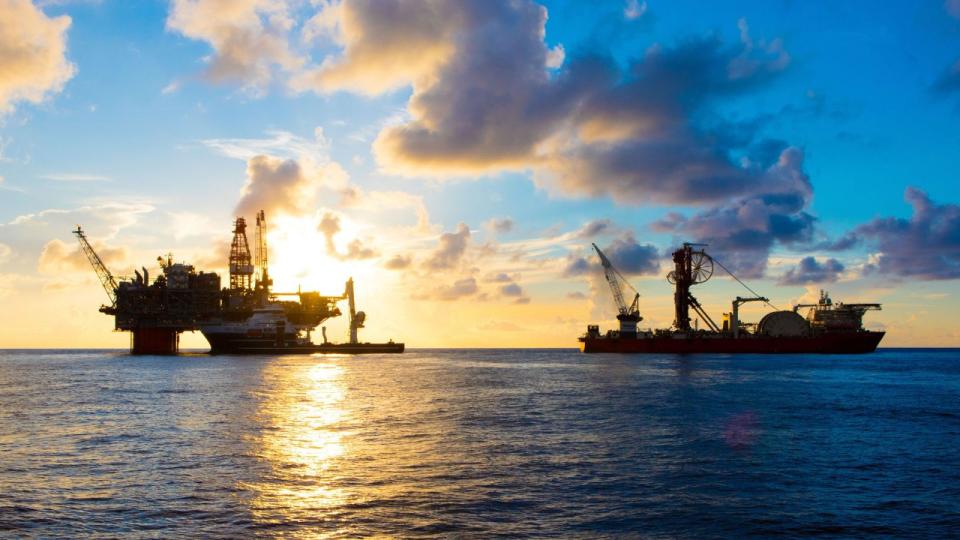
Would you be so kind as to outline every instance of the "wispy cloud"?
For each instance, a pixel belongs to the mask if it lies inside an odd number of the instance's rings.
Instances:
[[[5,180],[3,176],[0,176],[0,190],[18,192],[23,193],[24,191],[23,189],[10,186],[4,184]]]
[[[181,86],[181,82],[179,80],[175,80],[164,86],[161,90],[161,94],[166,95],[175,93],[179,90]]]
[[[646,1],[638,2],[638,0],[628,0],[623,11],[624,17],[629,20],[634,20],[643,17],[646,13],[648,9],[647,3]]]
[[[48,180],[63,182],[108,182],[112,180],[111,178],[103,175],[76,173],[55,173],[53,174],[49,174],[41,175],[40,178]]]
[[[295,158],[308,157],[318,162],[328,162],[329,140],[325,137],[322,128],[317,127],[315,131],[313,140],[308,139],[283,130],[268,130],[265,138],[222,138],[206,139],[199,142],[204,145],[228,157],[237,159],[248,160],[259,155],[268,155],[285,158]]]

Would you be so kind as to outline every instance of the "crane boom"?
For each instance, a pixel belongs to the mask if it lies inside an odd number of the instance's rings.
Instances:
[[[268,249],[266,237],[266,230],[267,226],[264,211],[260,210],[256,217],[256,230],[255,263],[257,274],[257,284],[262,287],[267,288],[272,285],[268,273]]]
[[[592,244],[600,259],[604,270],[605,277],[610,287],[620,315],[629,315],[639,313],[638,306],[639,294],[616,269],[611,262],[595,243]],[[635,295],[632,303],[629,307],[626,303],[621,284],[621,282],[627,286]]]
[[[79,224],[77,229],[71,232],[77,236],[81,248],[84,253],[93,267],[101,283],[111,302],[112,307],[116,305],[116,291],[118,287],[116,280],[92,247],[87,239],[85,234]]]

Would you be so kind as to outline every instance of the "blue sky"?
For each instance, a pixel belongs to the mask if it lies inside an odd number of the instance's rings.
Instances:
[[[176,3],[185,9],[216,0],[7,2],[1,25],[17,24],[12,14],[29,5],[51,21],[67,15],[64,59],[76,70],[62,85],[50,85],[41,100],[10,99],[1,120],[0,244],[8,251],[0,270],[29,284],[7,297],[24,299],[30,286],[51,306],[67,288],[38,261],[53,239],[72,245],[69,233],[54,218],[13,226],[19,217],[54,209],[71,218],[86,218],[103,205],[147,205],[143,212],[124,209],[87,225],[104,246],[127,250],[116,264],[131,267],[158,251],[176,250],[194,257],[215,252],[241,199],[252,155],[265,152],[280,159],[316,161],[323,171],[342,170],[349,185],[382,202],[347,208],[338,203],[342,186],[314,195],[303,208],[276,207],[310,226],[327,212],[337,212],[354,225],[339,237],[355,234],[382,257],[376,261],[331,260],[329,264],[367,264],[371,281],[388,257],[400,254],[427,265],[446,234],[465,222],[472,232],[463,265],[444,269],[447,284],[473,278],[480,287],[457,301],[483,305],[490,327],[522,326],[540,313],[496,314],[514,300],[482,285],[487,274],[508,273],[531,305],[554,306],[571,290],[590,295],[592,304],[564,303],[562,309],[580,323],[603,315],[605,306],[590,276],[564,274],[568,262],[586,254],[589,239],[531,251],[529,264],[510,266],[519,256],[505,248],[487,258],[482,251],[513,243],[525,249],[542,239],[573,233],[590,221],[608,220],[614,225],[596,240],[607,246],[631,232],[633,245],[653,245],[662,253],[679,241],[711,234],[693,224],[650,227],[673,212],[720,226],[715,214],[743,197],[768,197],[762,186],[699,202],[638,181],[627,200],[606,186],[590,197],[594,179],[545,180],[557,156],[515,155],[506,150],[489,161],[474,148],[451,148],[460,158],[430,171],[425,155],[393,157],[419,169],[405,174],[372,147],[388,126],[413,126],[417,115],[410,103],[429,86],[415,78],[444,71],[443,61],[425,71],[411,54],[379,69],[413,73],[389,88],[358,88],[342,81],[306,88],[291,83],[302,72],[327,66],[363,45],[358,28],[342,22],[361,7],[326,2],[245,0],[251,18],[272,30],[279,12],[287,23],[275,33],[304,64],[291,68],[268,58],[268,80],[253,84],[247,74],[215,81],[211,69],[228,54],[218,40],[217,16],[172,23]],[[951,227],[960,159],[960,92],[933,90],[960,56],[960,7],[954,2],[699,2],[650,0],[646,2],[540,2],[547,12],[543,50],[563,51],[561,64],[541,68],[557,87],[580,58],[607,57],[621,81],[631,81],[633,66],[655,50],[678,51],[695,40],[707,40],[736,60],[742,56],[769,75],[749,74],[749,88],[709,91],[691,106],[680,99],[677,119],[715,154],[713,125],[750,126],[749,144],[723,154],[722,162],[735,168],[762,143],[798,150],[797,170],[806,176],[802,207],[783,211],[788,219],[813,219],[796,238],[770,230],[766,246],[752,253],[770,262],[753,276],[775,290],[779,277],[803,256],[841,261],[845,270],[824,283],[856,295],[879,294],[902,300],[913,287],[946,306],[960,276],[960,243],[944,232],[945,273],[913,272],[878,258],[915,257],[920,251],[902,253],[896,249],[911,237],[873,221],[884,218],[910,219],[913,211],[904,198],[908,185],[921,189],[940,212],[940,227]],[[408,294],[408,288],[430,288],[437,273],[419,269],[402,278],[388,272],[402,304],[435,303],[442,294]],[[303,36],[311,18],[326,9],[339,26],[330,35],[307,44]],[[421,237],[403,233],[403,250],[393,250],[393,233],[418,224],[417,203],[430,215]],[[565,111],[545,112],[555,131],[536,134],[540,146],[561,132]],[[414,29],[427,18],[410,3],[395,26]],[[465,47],[459,33],[480,31],[467,26],[437,40],[438,47]],[[823,250],[824,241],[859,234],[857,244],[845,250]],[[453,55],[497,54],[496,38]],[[767,183],[773,159],[741,181]],[[810,293],[820,284],[808,283],[780,293],[791,300]],[[610,170],[612,159],[581,164],[594,175]],[[513,226],[495,233],[484,223],[508,217]],[[495,16],[511,16],[530,2],[516,2]],[[734,251],[738,245],[728,237],[717,248]],[[421,202],[396,203],[399,191]],[[471,92],[475,86],[449,83],[451,88]],[[91,299],[75,290],[77,307]],[[734,128],[718,127],[715,136],[733,134]],[[509,19],[502,28],[528,28]],[[510,136],[489,125],[489,134]]]

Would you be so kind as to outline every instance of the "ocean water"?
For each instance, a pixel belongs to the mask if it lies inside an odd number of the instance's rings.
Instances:
[[[605,356],[558,350],[415,350],[401,356],[139,357],[104,351],[0,351],[0,536],[223,538],[258,536],[291,538],[385,536],[412,537],[521,537],[525,536],[693,538],[758,536],[897,537],[943,537],[960,535],[960,350],[884,350],[865,356]]]

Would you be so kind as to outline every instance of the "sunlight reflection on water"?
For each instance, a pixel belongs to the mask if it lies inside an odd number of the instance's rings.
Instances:
[[[428,351],[391,356],[134,357],[104,352],[0,352],[0,536],[67,537],[289,538],[558,536],[565,537],[726,537],[821,534],[840,536],[947,537],[959,527],[960,473],[960,421],[960,364],[957,352],[882,352],[861,357],[646,357],[583,355],[573,351],[486,350]]]
[[[265,369],[263,375],[267,391],[262,394],[257,414],[260,436],[256,443],[256,456],[270,465],[272,474],[262,482],[240,485],[257,493],[250,503],[255,521],[273,522],[279,519],[300,519],[301,515],[344,504],[348,494],[344,488],[332,486],[332,479],[337,478],[337,461],[347,453],[348,447],[344,440],[349,434],[340,428],[348,413],[343,406],[346,391],[343,386],[343,368],[335,363],[305,364],[301,363],[291,364],[274,362]]]

